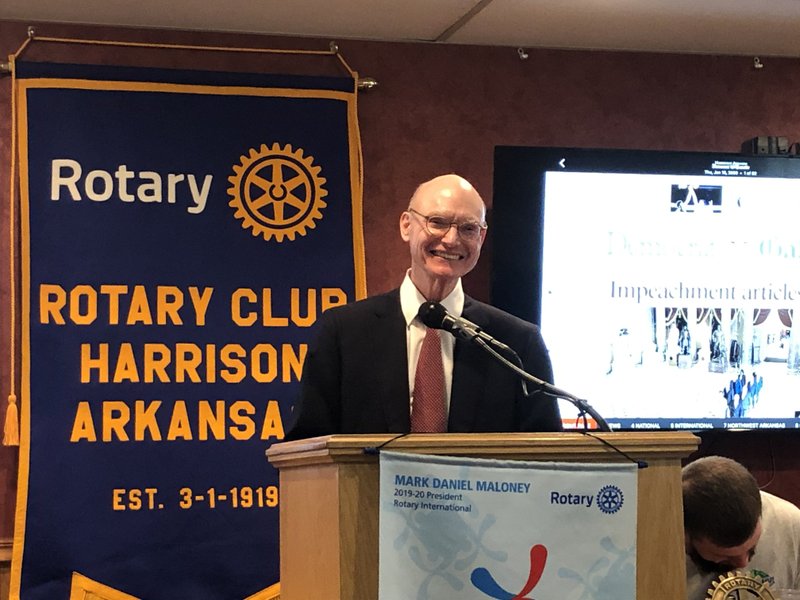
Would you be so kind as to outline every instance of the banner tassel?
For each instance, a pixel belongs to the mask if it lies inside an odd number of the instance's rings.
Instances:
[[[11,71],[11,146],[10,177],[9,240],[9,277],[10,304],[9,332],[10,336],[9,345],[9,371],[10,391],[7,404],[3,438],[2,442],[4,446],[19,446],[19,420],[17,398],[15,393],[16,373],[16,287],[15,230],[16,216],[15,212],[16,202],[16,159],[18,150],[17,146],[16,123],[17,118],[16,97],[17,91],[16,86],[15,55],[10,55],[9,60]],[[30,38],[22,46],[18,52],[22,52]]]
[[[17,399],[14,393],[8,395],[8,402],[5,419],[3,439],[2,442],[4,446],[19,446],[19,432]]]

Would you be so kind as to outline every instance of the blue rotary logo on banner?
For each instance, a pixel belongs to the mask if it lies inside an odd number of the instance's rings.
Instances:
[[[597,505],[600,510],[605,513],[610,514],[616,513],[622,506],[624,501],[624,495],[621,489],[615,485],[606,485],[597,493]]]

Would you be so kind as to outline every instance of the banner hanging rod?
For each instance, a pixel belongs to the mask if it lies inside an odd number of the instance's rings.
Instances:
[[[0,63],[0,73],[11,74],[13,60],[19,59],[32,41],[38,42],[121,47],[219,52],[228,52],[258,54],[298,55],[315,56],[328,56],[335,57],[345,69],[357,82],[358,90],[368,90],[378,86],[377,81],[372,77],[359,78],[358,73],[351,68],[339,51],[338,44],[334,41],[329,42],[329,50],[302,50],[216,46],[176,44],[137,42],[51,37],[37,37],[35,28],[31,26],[27,29],[28,37],[16,52],[9,57],[9,62]]]

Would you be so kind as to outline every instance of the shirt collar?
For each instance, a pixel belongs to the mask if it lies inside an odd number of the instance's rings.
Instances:
[[[426,302],[426,298],[422,295],[411,280],[409,269],[400,287],[400,295],[401,309],[403,313],[407,327],[410,327],[418,313],[420,305]],[[452,292],[440,302],[449,313],[459,318],[463,311],[465,298],[462,286],[461,279],[459,278]]]

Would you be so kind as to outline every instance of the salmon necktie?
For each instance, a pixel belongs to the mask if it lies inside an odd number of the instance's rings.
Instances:
[[[441,343],[438,330],[427,328],[420,352],[415,377],[411,421],[411,431],[415,433],[439,433],[447,431],[447,420],[445,400],[444,370],[442,360]]]

